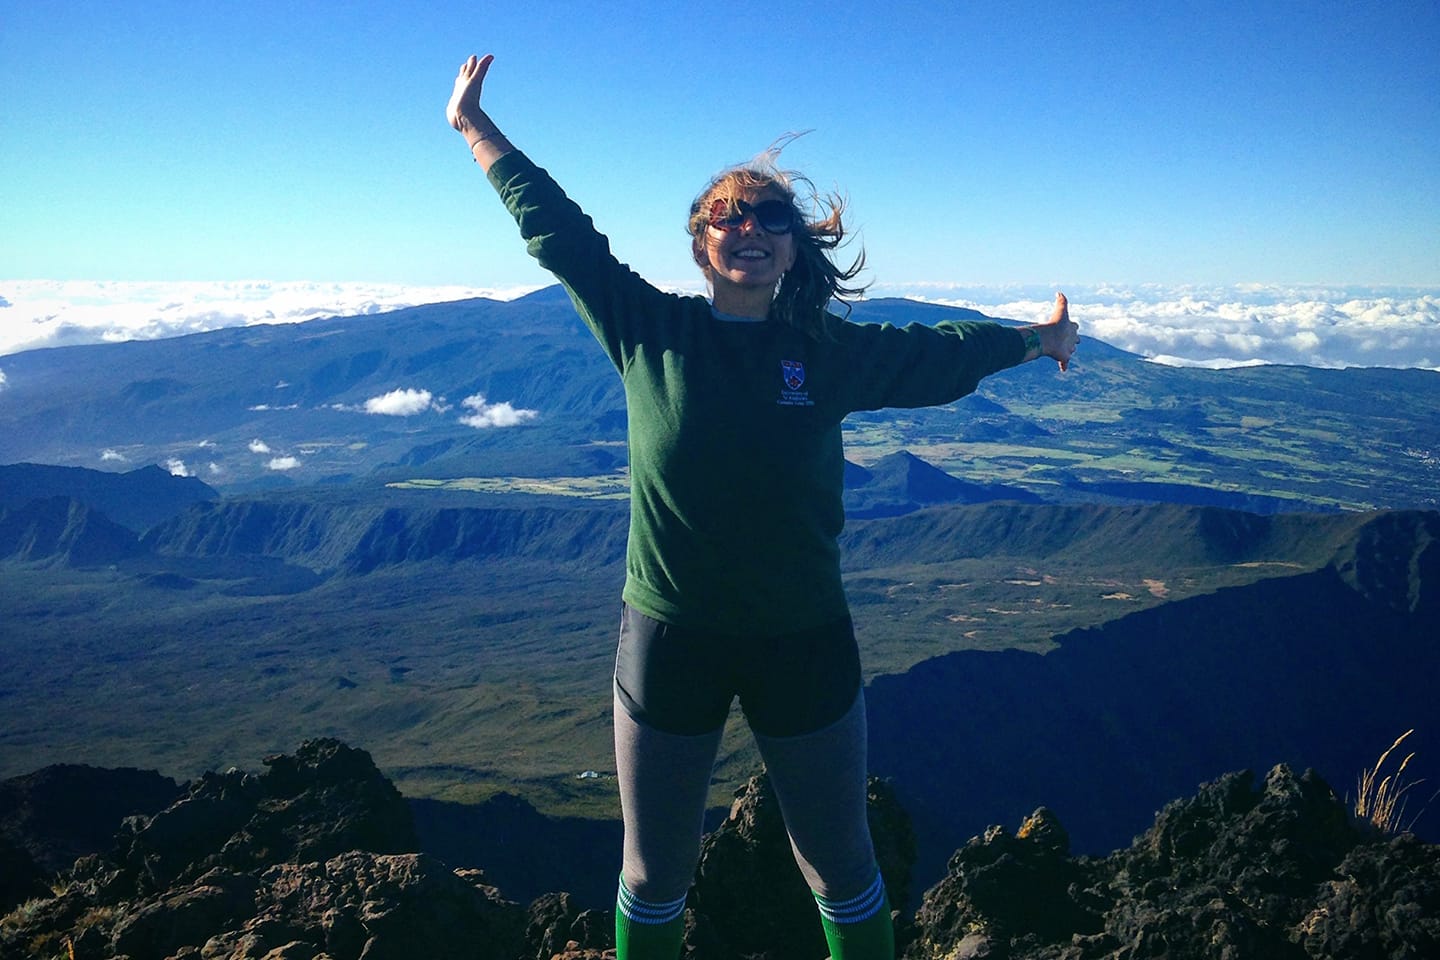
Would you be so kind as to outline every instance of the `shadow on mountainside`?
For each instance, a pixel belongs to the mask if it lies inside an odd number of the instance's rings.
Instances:
[[[1440,707],[1433,684],[1440,670],[1435,616],[1440,607],[1440,516],[1420,514],[1383,516],[1322,571],[1229,589],[1165,605],[1058,638],[1061,646],[1045,656],[1017,651],[955,653],[919,664],[903,675],[875,678],[869,689],[872,772],[893,778],[914,820],[922,851],[918,881],[931,884],[942,872],[944,855],[994,822],[1013,823],[1042,803],[1064,820],[1077,851],[1094,854],[1126,844],[1166,801],[1224,768],[1267,769],[1278,762],[1315,770],[1343,791],[1401,732],[1417,729],[1406,749],[1418,753],[1420,772],[1440,754]],[[1434,811],[1416,827],[1433,836]]]

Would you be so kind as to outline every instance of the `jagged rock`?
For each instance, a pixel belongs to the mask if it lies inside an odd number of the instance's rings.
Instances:
[[[575,907],[568,892],[545,894],[533,902],[527,912],[522,960],[549,960],[553,957],[564,956],[573,960],[599,954],[614,947],[614,915],[610,911],[580,910]]]
[[[83,857],[61,878],[62,892],[11,915],[0,928],[0,958],[37,956],[68,940],[78,958],[147,957],[250,958],[318,956],[322,950],[335,960],[408,956],[406,944],[430,944],[434,954],[467,955],[480,960],[513,960],[523,932],[523,911],[484,885],[478,872],[459,877],[435,859],[412,853],[417,845],[407,804],[365,753],[330,739],[305,742],[294,755],[266,757],[267,772],[208,774],[191,784],[183,797],[154,816],[125,819],[110,853]],[[460,949],[435,937],[470,937]]]
[[[379,855],[355,850],[321,863],[284,863],[271,868],[261,877],[253,914],[240,928],[211,938],[203,945],[202,956],[235,960],[261,960],[281,949],[298,956],[303,948],[341,960],[449,956],[485,960],[513,960],[521,946],[525,916],[518,904],[501,899],[494,890],[457,874],[435,858],[422,854]]]
[[[155,772],[130,768],[106,769],[74,764],[59,764],[0,782],[0,890],[24,871],[24,860],[29,860],[36,871],[46,879],[72,866],[77,858],[109,849],[115,833],[127,815],[151,815],[173,803],[182,792],[178,783]],[[7,910],[19,900],[10,901],[0,892],[0,911]],[[13,844],[14,853],[6,853],[7,844]]]
[[[335,741],[322,739],[304,742],[294,756],[265,757],[268,770],[259,776],[235,770],[203,775],[180,801],[151,818],[128,821],[109,863],[93,864],[76,879],[95,880],[94,868],[112,865],[122,876],[133,879],[136,894],[160,892],[179,881],[195,878],[217,867],[241,872],[261,869],[273,863],[321,861],[350,850],[392,853],[413,851],[417,846],[409,810],[398,790],[378,772],[368,754]]]
[[[88,960],[369,960],[439,956],[481,960],[610,960],[613,956],[613,913],[579,909],[564,892],[539,898],[528,910],[502,897],[479,870],[452,870],[433,856],[407,851],[336,849],[357,841],[381,846],[413,840],[401,815],[406,808],[364,753],[332,741],[312,741],[291,756],[267,759],[268,772],[210,774],[162,813],[127,820],[113,852],[81,858],[55,893],[28,902],[0,920],[0,960],[66,957]],[[1257,789],[1251,773],[1228,774],[1163,809],[1149,830],[1107,858],[1071,858],[1065,827],[1042,807],[1013,834],[995,826],[954,854],[946,878],[927,892],[914,924],[898,931],[906,960],[1334,960],[1423,960],[1440,955],[1440,848],[1353,822],[1322,779],[1278,766]],[[686,918],[685,960],[800,960],[825,956],[813,900],[794,864],[777,803],[763,774],[739,790],[728,821],[706,838]],[[907,820],[884,782],[871,779],[869,813],[882,868],[897,904],[915,854]]]
[[[1420,843],[1413,835],[1404,834],[1386,843],[1367,844],[1354,848],[1336,871],[1340,878],[1326,882],[1315,907],[1298,925],[1297,938],[1310,958],[1344,957],[1359,960],[1419,960],[1440,956],[1440,846]]]
[[[202,946],[215,931],[227,929],[254,913],[257,884],[254,878],[217,869],[209,872],[192,884],[145,902],[117,923],[110,941],[114,955],[136,957],[169,957],[185,946]]]
[[[755,960],[826,956],[826,947],[814,899],[794,860],[780,808],[766,775],[754,776],[738,790],[727,821],[704,839],[690,906],[696,915],[687,934],[688,955],[696,960],[747,957]],[[868,790],[869,817],[881,868],[894,903],[902,903],[916,851],[908,823],[888,783],[871,777]]]
[[[1229,774],[1201,787],[1196,797],[1170,802],[1132,846],[1102,859],[1067,857],[1061,827],[1041,811],[1014,837],[996,826],[954,855],[946,878],[927,892],[906,957],[913,960],[985,956],[994,960],[1121,960],[1163,956],[1171,960],[1261,960],[1433,956],[1440,936],[1440,850],[1407,837],[1387,842],[1365,826],[1354,824],[1329,787],[1311,771],[1298,777],[1284,765],[1273,768],[1258,791],[1249,772]]]
[[[995,825],[952,856],[945,879],[927,891],[915,919],[916,940],[907,957],[1009,957],[1016,944],[1056,943],[1101,931],[1101,917],[1087,901],[1072,896],[1072,890],[1081,889],[1091,880],[1085,863],[1069,858],[1069,839],[1060,823],[1043,807],[1028,817],[1014,836]]]
[[[51,874],[39,867],[29,852],[19,845],[11,842],[0,833],[0,913],[6,912],[28,900],[49,895],[47,880]]]

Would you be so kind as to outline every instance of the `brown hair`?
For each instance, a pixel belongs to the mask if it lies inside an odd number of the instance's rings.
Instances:
[[[715,199],[732,200],[766,191],[775,192],[791,206],[794,226],[793,235],[796,253],[794,265],[783,275],[771,304],[771,315],[818,339],[829,339],[827,313],[831,300],[840,299],[848,315],[849,309],[843,298],[860,297],[868,285],[851,283],[864,267],[865,257],[862,249],[848,268],[842,268],[830,256],[846,240],[843,217],[847,202],[839,194],[820,196],[809,179],[800,174],[779,168],[777,161],[781,150],[799,134],[783,138],[749,162],[725,170],[713,177],[691,205],[687,231],[695,243],[702,243]],[[703,271],[710,280],[710,268],[702,264]]]

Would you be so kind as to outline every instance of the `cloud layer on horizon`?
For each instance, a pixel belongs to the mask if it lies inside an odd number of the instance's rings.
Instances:
[[[483,297],[507,301],[535,288],[486,289],[461,286],[408,286],[396,284],[287,282],[137,282],[0,280],[0,355],[40,348],[173,337],[237,326],[302,322],[328,316],[364,316],[422,304]]]
[[[1244,284],[1219,287],[1140,285],[1071,286],[1065,289],[1083,333],[1162,363],[1225,366],[1264,362],[1330,367],[1359,366],[1417,367],[1440,370],[1440,290],[1426,288],[1290,286]],[[482,296],[505,300],[531,291],[531,286],[506,290],[348,283],[121,283],[0,280],[0,355],[43,347],[157,338],[260,323],[300,322],[324,316],[362,316],[413,305]],[[943,283],[872,286],[869,296],[901,296],[976,309],[993,316],[1038,323],[1049,316],[1054,288],[1030,286],[985,287]],[[0,391],[6,384],[0,359]]]

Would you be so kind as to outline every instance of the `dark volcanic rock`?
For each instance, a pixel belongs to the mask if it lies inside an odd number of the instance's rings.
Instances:
[[[1071,890],[1088,886],[1090,879],[1086,864],[1069,858],[1069,838],[1051,813],[1043,807],[1026,820],[1014,836],[996,825],[953,855],[946,878],[927,892],[916,917],[916,932],[932,950],[943,944],[957,949],[967,942],[974,947],[983,941],[1022,942],[1027,944],[1065,942],[1073,936],[1098,933],[1102,928],[1101,918],[1086,897],[1071,897]]]
[[[416,851],[404,803],[363,752],[322,739],[305,743],[294,755],[268,758],[266,773],[207,774],[162,813],[127,818],[110,853],[83,857],[56,885],[0,919],[0,959],[74,957],[80,960],[383,960],[441,956],[485,960],[600,960],[613,957],[613,912],[579,909],[567,892],[542,895],[527,910],[502,896],[479,870],[453,870],[436,857]],[[901,924],[897,939],[907,960],[1139,960],[1150,956],[1170,960],[1426,960],[1440,955],[1440,848],[1354,822],[1323,780],[1277,765],[1258,788],[1249,773],[1229,774],[1166,806],[1133,845],[1103,858],[1070,857],[1067,831],[1052,813],[1038,809],[1013,835],[995,826],[954,853],[945,879],[928,891],[913,924]],[[816,960],[826,954],[815,905],[794,862],[777,803],[763,774],[739,790],[728,820],[706,837],[686,916],[685,960]],[[884,781],[870,780],[869,819],[893,902],[902,902],[916,852],[907,817]]]
[[[24,899],[48,893],[48,884],[39,883],[70,867],[79,857],[109,849],[124,818],[134,815],[151,815],[171,804],[180,794],[180,786],[157,772],[132,769],[106,769],[64,763],[0,782],[0,913]]]
[[[691,958],[699,960],[823,957],[827,952],[815,901],[795,863],[778,802],[765,775],[754,777],[738,791],[728,819],[704,839],[695,883],[691,895],[692,917],[687,939]],[[915,855],[914,839],[907,820],[887,782],[870,778],[868,802],[870,826],[892,903],[904,903]]]
[[[396,958],[458,956],[512,960],[520,948],[525,916],[518,905],[503,899],[474,872],[464,877],[425,854],[381,855],[356,850],[321,862],[279,864],[261,875],[253,914],[241,927],[208,941],[205,951],[236,960],[258,960],[283,947],[298,956],[302,945],[312,957],[322,952],[334,958]]]
[[[206,773],[179,802],[120,836],[113,863],[122,875],[133,878],[138,894],[161,890],[178,880],[189,880],[216,868],[250,872],[275,863],[321,861],[351,850],[391,853],[414,851],[417,845],[409,810],[398,790],[378,772],[368,754],[331,740],[305,742],[295,754],[265,758],[269,770],[258,776],[235,770],[222,774]]]
[[[61,879],[60,894],[31,904],[16,921],[0,927],[0,957],[50,956],[68,939],[78,957],[180,957],[217,938],[230,944],[214,956],[257,957],[290,943],[316,943],[307,957],[327,949],[333,958],[404,956],[406,943],[430,943],[423,930],[450,929],[469,934],[484,929],[521,931],[520,911],[428,858],[414,856],[416,840],[407,805],[366,754],[329,739],[305,742],[295,754],[266,758],[267,772],[208,774],[190,785],[185,795],[157,814],[125,819],[110,851],[81,858]],[[285,891],[303,890],[301,908]],[[335,949],[341,943],[355,947],[351,954]],[[304,955],[299,945],[284,955]],[[514,951],[489,955],[510,958]]]
[[[547,894],[535,900],[527,911],[522,960],[549,960],[553,957],[564,956],[572,960],[599,955],[614,946],[614,911],[580,910],[575,907],[569,894],[561,892]]]
[[[996,826],[953,856],[947,877],[926,893],[906,955],[911,960],[970,957],[998,960],[1132,960],[1146,956],[1176,960],[1266,960],[1434,956],[1440,930],[1440,849],[1408,837],[1388,840],[1353,822],[1327,785],[1311,772],[1299,777],[1277,765],[1257,791],[1251,773],[1232,773],[1202,787],[1195,797],[1170,803],[1130,848],[1101,859],[1065,857],[1051,818],[1039,813],[1014,837]]]
[[[1395,958],[1414,960],[1440,956],[1440,846],[1422,843],[1408,833],[1385,843],[1371,843],[1353,849],[1337,870],[1338,878],[1326,883],[1315,907],[1299,924],[1299,940],[1311,958],[1345,957],[1360,960]]]

